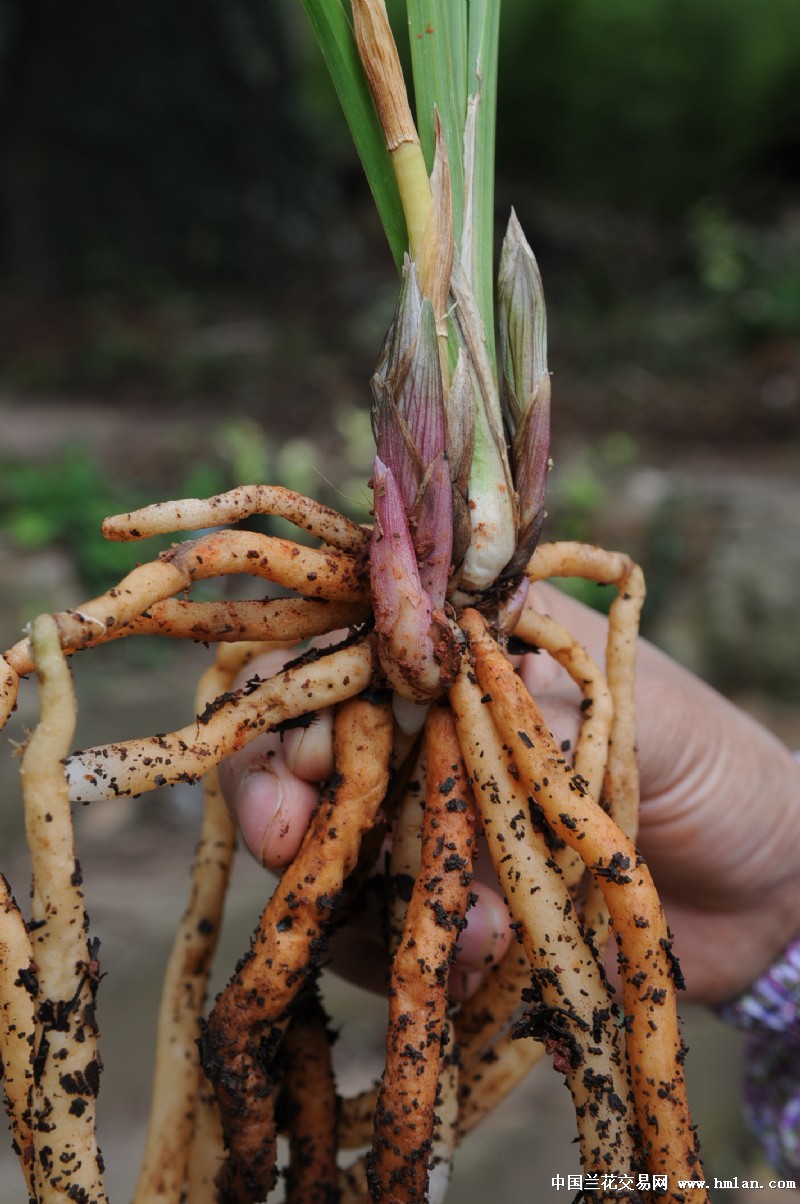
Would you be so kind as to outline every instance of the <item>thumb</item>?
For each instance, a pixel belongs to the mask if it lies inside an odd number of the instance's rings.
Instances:
[[[313,716],[305,726],[290,729],[287,733],[265,733],[220,763],[219,776],[223,795],[251,853],[268,868],[278,870],[290,862],[298,851],[319,797],[318,787],[312,783],[329,777],[333,769],[332,722],[331,712],[323,712],[318,716]],[[282,649],[272,651],[252,661],[232,684],[234,689],[240,688],[255,677],[266,679],[280,671],[293,654],[293,650]]]

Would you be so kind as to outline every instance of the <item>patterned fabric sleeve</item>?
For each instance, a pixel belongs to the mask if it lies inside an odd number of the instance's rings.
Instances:
[[[721,1018],[747,1031],[744,1089],[745,1112],[749,1123],[761,1142],[768,1160],[779,1172],[796,1173],[800,1168],[800,936],[771,968],[738,998],[716,1009]]]

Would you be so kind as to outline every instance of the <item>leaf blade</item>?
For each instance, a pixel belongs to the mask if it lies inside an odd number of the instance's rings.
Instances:
[[[493,258],[494,244],[494,171],[500,7],[500,0],[470,0],[468,43],[469,67],[469,97],[479,96],[476,114],[474,173],[472,181],[467,181],[465,187],[471,187],[471,202],[473,226],[471,233],[472,247],[472,287],[485,328],[487,345],[492,363],[496,365],[493,294],[494,278]]]
[[[429,172],[432,168],[435,148],[434,108],[438,111],[445,139],[449,163],[453,205],[453,232],[456,243],[460,240],[463,208],[463,138],[466,115],[468,80],[468,35],[467,0],[407,0],[408,24],[417,114],[417,124]]]
[[[407,232],[399,192],[381,128],[358,54],[351,24],[341,0],[301,0],[341,104],[380,216],[396,266],[400,270],[407,245]]]

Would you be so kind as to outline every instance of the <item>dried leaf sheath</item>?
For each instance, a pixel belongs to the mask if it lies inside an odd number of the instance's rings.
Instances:
[[[434,1108],[439,1080],[449,972],[467,908],[471,880],[474,833],[473,805],[450,711],[437,706],[430,712],[426,725],[427,759],[426,794],[420,869],[409,904],[403,936],[392,965],[386,1064],[376,1109],[372,1157],[369,1169],[370,1192],[376,1204],[422,1204],[426,1195],[434,1122]]]
[[[273,1061],[287,1021],[287,1010],[320,953],[326,925],[345,880],[356,864],[362,835],[372,827],[387,789],[392,736],[390,704],[356,699],[342,705],[335,720],[334,741],[337,772],[332,795],[322,800],[295,860],[285,872],[265,910],[251,946],[209,1017],[202,1043],[203,1065],[216,1090],[230,1156],[221,1183],[220,1201],[255,1202],[264,1198],[273,1184],[276,1133],[273,1107],[275,1086]]]

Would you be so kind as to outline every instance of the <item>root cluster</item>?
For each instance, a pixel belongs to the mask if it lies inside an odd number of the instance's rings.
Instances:
[[[514,638],[562,663],[583,694],[582,727],[575,749],[561,750],[508,658],[502,634],[479,608],[447,609],[460,659],[453,684],[430,708],[415,747],[399,735],[371,624],[367,530],[288,490],[252,486],[212,500],[171,503],[107,520],[107,537],[132,540],[168,530],[202,529],[267,511],[288,518],[319,540],[317,548],[238,530],[218,530],[176,546],[77,610],[44,617],[0,660],[0,724],[15,706],[20,678],[36,670],[41,680],[41,718],[23,762],[23,793],[35,874],[31,916],[25,923],[3,878],[0,912],[0,1056],[10,1128],[30,1200],[106,1200],[93,1127],[98,1078],[93,1002],[100,972],[83,910],[67,800],[88,802],[203,778],[206,800],[189,895],[165,981],[150,1130],[135,1201],[256,1202],[267,1199],[279,1176],[278,1135],[287,1135],[286,1199],[294,1204],[335,1201],[418,1202],[443,1199],[455,1147],[541,1057],[549,1057],[573,1096],[583,1169],[594,1174],[636,1172],[640,1185],[667,1175],[671,1199],[682,1200],[677,1180],[702,1177],[686,1096],[675,1000],[679,977],[654,883],[635,846],[638,795],[633,698],[636,635],[644,589],[640,571],[626,556],[579,544],[542,544],[526,567],[529,581],[576,575],[615,586],[604,674],[565,628],[527,607],[517,621]],[[335,766],[298,854],[286,869],[234,974],[206,1017],[204,999],[236,837],[215,777],[217,763],[260,733],[325,707],[334,707]],[[218,656],[199,685],[196,717],[174,732],[85,750],[68,756],[74,705],[65,656],[124,636],[146,633],[218,644]],[[368,877],[384,867],[379,851],[388,830],[395,838],[386,876],[386,940],[391,962],[385,1068],[380,1082],[355,1099],[339,1099],[330,1060],[331,1029],[318,1001],[317,980],[331,931],[344,924]],[[448,976],[468,914],[479,834],[505,894],[516,939],[470,1001],[457,1005],[448,994]],[[331,648],[308,652],[271,678],[232,691],[234,676],[265,644],[294,642],[345,628],[349,633]],[[291,598],[198,603],[185,596],[196,580],[240,572],[278,584]],[[602,950],[610,938],[616,945],[623,994],[619,1001],[605,979]],[[646,1185],[626,1198],[651,1199]]]

